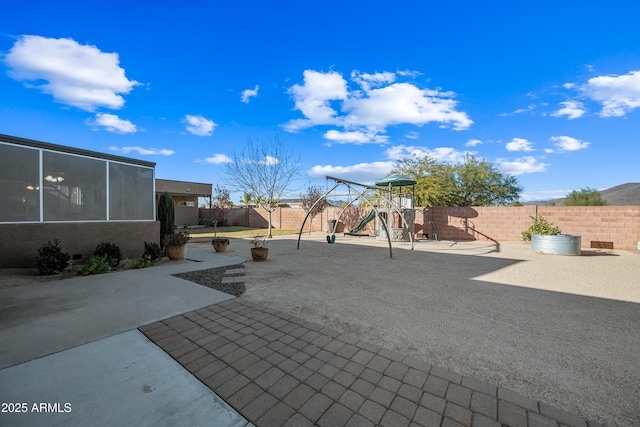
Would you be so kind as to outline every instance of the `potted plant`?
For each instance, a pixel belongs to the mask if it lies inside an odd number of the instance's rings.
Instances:
[[[255,261],[263,261],[267,259],[269,249],[266,246],[266,236],[262,235],[256,235],[249,241],[252,246],[251,251],[252,259]]]
[[[208,222],[214,226],[214,237],[211,242],[215,252],[225,252],[230,242],[229,238],[217,238],[217,226],[225,220],[230,208],[230,196],[229,191],[217,185],[215,189],[215,196],[213,196],[213,203],[210,207],[209,212],[209,218]]]
[[[542,253],[564,255],[581,255],[581,236],[576,235],[562,234],[561,229],[540,215],[536,217],[530,217],[535,221],[528,229],[522,232],[523,239],[532,242],[531,248],[533,252]]]
[[[165,247],[165,251],[167,256],[170,260],[177,260],[184,259],[186,255],[187,247],[187,243],[191,238],[188,232],[178,232],[180,233],[168,234],[165,235],[163,241]]]

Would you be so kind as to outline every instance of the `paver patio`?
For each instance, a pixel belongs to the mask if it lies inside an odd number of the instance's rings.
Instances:
[[[247,419],[258,426],[371,426],[375,425],[386,426],[594,426],[598,424],[490,384],[430,365],[424,362],[295,317],[239,298],[236,298],[140,327],[140,331],[176,360]]]

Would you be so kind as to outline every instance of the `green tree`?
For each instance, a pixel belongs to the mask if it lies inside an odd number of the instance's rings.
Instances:
[[[448,199],[450,193],[454,190],[453,185],[453,175],[451,167],[442,163],[438,163],[436,159],[428,155],[421,156],[405,157],[400,159],[392,169],[392,173],[397,173],[413,179],[417,182],[414,188],[415,206],[450,206]]]
[[[415,188],[415,205],[420,206],[483,206],[513,204],[517,202],[522,190],[515,176],[506,175],[501,172],[492,164],[484,160],[468,154],[462,163],[453,165],[442,163],[427,155],[423,157],[402,158],[394,167],[392,171],[412,178],[417,181]]]
[[[249,193],[253,195],[255,203],[266,210],[268,214],[268,237],[272,238],[272,213],[277,207],[280,199],[298,173],[299,160],[290,150],[286,148],[281,138],[276,137],[272,142],[249,140],[242,150],[233,154],[231,162],[226,164],[225,172],[228,178],[227,183],[232,190]]]
[[[591,188],[587,187],[579,190],[574,190],[566,196],[563,201],[563,205],[568,206],[605,206],[609,203],[603,198],[598,190]]]
[[[483,159],[468,154],[462,163],[453,166],[454,184],[455,191],[452,195],[451,206],[479,206],[502,205],[518,201],[522,188],[518,184],[517,177],[510,175],[506,175],[501,172],[492,164]]]
[[[162,246],[164,246],[164,236],[170,234],[174,234],[175,214],[175,210],[172,198],[166,191],[159,197],[157,209],[157,218],[160,222],[160,241]]]

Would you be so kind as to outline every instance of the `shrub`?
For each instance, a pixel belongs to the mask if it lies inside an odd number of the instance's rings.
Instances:
[[[149,258],[153,262],[157,261],[165,254],[161,246],[154,242],[149,242],[144,241],[144,249],[143,258]]]
[[[108,259],[104,256],[93,255],[85,262],[79,271],[79,274],[84,276],[91,275],[106,273],[110,271],[110,267]]]
[[[158,261],[156,260],[152,260],[150,256],[148,255],[144,255],[144,256],[132,261],[131,268],[134,269],[139,269],[148,267]]]
[[[171,196],[166,192],[159,197],[157,209],[157,217],[160,222],[160,230],[161,244],[166,245],[162,240],[166,234],[173,234],[174,230],[175,216],[175,208]]]
[[[70,255],[62,251],[61,243],[57,238],[52,241],[49,241],[41,246],[38,250],[38,255],[36,258],[35,263],[41,275],[51,275],[63,271],[67,265],[67,264],[70,259]]]
[[[535,222],[526,230],[522,232],[523,239],[526,241],[531,241],[533,234],[552,235],[557,235],[562,233],[559,227],[555,226],[543,217],[541,216],[536,217],[531,217]]]
[[[95,256],[105,257],[110,267],[116,267],[120,262],[122,258],[120,248],[116,244],[108,242],[103,242],[98,244],[94,252]]]
[[[191,238],[188,232],[178,232],[180,233],[168,234],[165,235],[163,241],[165,246],[179,246],[187,243]]]

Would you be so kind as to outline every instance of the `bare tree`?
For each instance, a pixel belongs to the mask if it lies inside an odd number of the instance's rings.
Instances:
[[[215,193],[212,197],[212,204],[210,208],[210,221],[214,228],[214,238],[217,238],[217,226],[225,220],[231,208],[231,203],[230,194],[228,190],[217,185],[215,188]]]
[[[281,138],[277,137],[271,142],[249,140],[242,150],[233,154],[232,162],[226,164],[225,171],[227,178],[227,185],[234,191],[249,193],[253,195],[254,203],[268,211],[268,237],[272,238],[272,212],[277,208],[279,200],[297,174],[299,166],[299,159],[289,150],[285,146]]]
[[[309,214],[310,221],[309,222],[309,235],[311,232],[311,225],[314,218],[326,208],[327,204],[326,198],[322,197],[324,193],[320,187],[314,186],[310,186],[305,194],[301,194],[301,200],[303,209]]]

